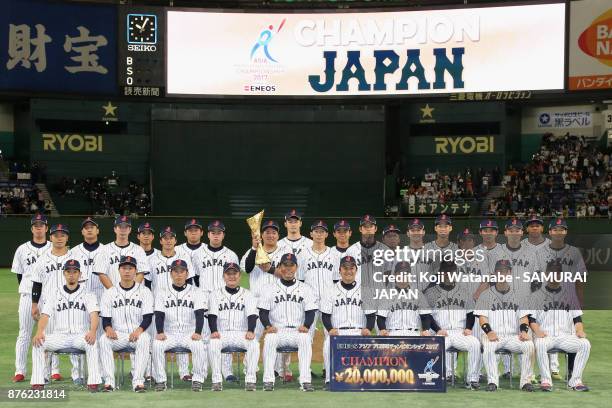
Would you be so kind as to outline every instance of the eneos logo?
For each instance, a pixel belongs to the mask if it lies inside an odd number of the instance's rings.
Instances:
[[[578,46],[584,53],[596,59],[602,63],[612,67],[612,8],[595,19],[591,24],[578,38]]]
[[[279,25],[275,34],[273,31],[275,26],[270,25],[265,29],[261,32],[258,39],[252,48],[250,55],[251,61],[259,48],[263,48],[264,56],[269,60],[273,62],[279,62],[274,59],[270,53],[268,46],[273,39],[273,35],[279,33],[283,27],[286,20],[287,19],[283,19]]]

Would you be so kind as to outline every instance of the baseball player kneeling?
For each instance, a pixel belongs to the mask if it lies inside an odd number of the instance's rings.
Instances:
[[[223,265],[223,276],[226,286],[210,292],[208,321],[211,333],[209,347],[209,357],[212,374],[212,391],[222,391],[221,352],[224,347],[238,347],[246,350],[246,360],[245,364],[246,372],[246,391],[255,391],[257,366],[259,358],[259,345],[254,333],[258,317],[256,301],[249,290],[240,287],[240,266],[234,262]]]
[[[353,336],[369,336],[374,327],[376,319],[376,311],[366,311],[362,310],[361,285],[355,281],[357,270],[356,259],[351,256],[346,256],[340,259],[340,274],[341,280],[328,289],[321,301],[322,322],[330,335],[325,337],[323,348],[324,355],[328,355],[330,351],[330,336],[342,335]],[[325,381],[327,386],[330,380],[330,366],[329,359],[325,359]]]
[[[532,370],[531,359],[534,353],[534,346],[528,334],[528,311],[522,309],[518,302],[518,297],[511,284],[506,281],[501,281],[501,276],[507,276],[511,274],[511,266],[509,260],[498,260],[495,266],[498,281],[483,292],[478,299],[474,311],[474,315],[479,316],[479,322],[484,333],[482,340],[484,351],[482,355],[488,378],[487,391],[496,391],[499,383],[498,361],[495,354],[497,350],[506,349],[513,353],[521,353],[521,369],[520,386],[523,391],[533,392],[533,387],[530,381]]]
[[[135,392],[145,392],[144,375],[148,363],[150,350],[150,336],[145,332],[152,322],[153,312],[153,296],[151,292],[144,284],[136,283],[137,263],[136,258],[129,256],[123,256],[120,260],[119,268],[120,282],[106,291],[101,297],[101,309],[102,323],[105,335],[101,336],[99,342],[102,369],[105,382],[104,391],[109,392],[114,390],[115,385],[113,352],[127,348],[135,348],[132,386]]]
[[[32,389],[43,389],[45,381],[45,352],[53,352],[61,349],[72,348],[85,351],[86,355],[88,372],[88,387],[91,392],[97,392],[101,380],[100,376],[98,348],[96,343],[99,307],[94,294],[86,291],[85,287],[78,284],[81,277],[80,264],[77,260],[71,259],[64,264],[63,273],[66,284],[62,287],[49,290],[38,325],[37,332],[33,339],[32,360],[33,367],[31,381]],[[53,321],[52,329],[49,333],[45,333],[49,321]]]
[[[310,326],[313,324],[317,308],[315,295],[309,286],[295,279],[297,268],[297,259],[293,253],[286,253],[281,257],[279,271],[280,278],[267,288],[266,287],[258,303],[260,320],[266,332],[264,343],[264,391],[274,391],[274,369],[277,352],[277,347],[298,347],[298,354],[301,390],[306,391],[314,391],[311,381],[311,360],[312,356],[311,337],[309,333]]]
[[[591,345],[585,334],[582,319],[582,311],[573,285],[556,282],[549,282],[532,296],[531,327],[535,334],[535,346],[541,377],[541,391],[552,391],[551,371],[549,367],[549,349],[561,349],[568,353],[576,353],[573,369],[568,384],[574,391],[589,391],[588,387],[582,383],[582,373],[588,361]],[[551,261],[547,267],[547,271],[554,271],[556,275],[561,273],[562,266],[559,262]]]
[[[193,285],[186,283],[188,274],[186,261],[179,259],[175,259],[170,266],[171,272],[172,285],[164,291],[156,298],[155,309],[155,321],[157,334],[153,343],[153,376],[156,383],[155,388],[157,392],[166,390],[165,352],[170,349],[179,347],[189,349],[192,355],[193,374],[192,381],[192,390],[198,392],[202,390],[202,384],[206,377],[207,363],[207,347],[202,337],[206,308],[206,301],[204,293]]]

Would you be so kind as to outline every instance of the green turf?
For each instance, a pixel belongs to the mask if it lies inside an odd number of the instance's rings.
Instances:
[[[177,384],[176,389],[160,393],[150,392],[139,394],[124,390],[108,394],[104,393],[92,394],[82,390],[71,391],[69,399],[66,403],[30,403],[0,402],[0,406],[46,406],[57,407],[61,406],[94,408],[99,407],[109,408],[154,406],[159,407],[187,407],[191,404],[228,407],[237,406],[272,407],[286,407],[296,403],[301,408],[314,407],[318,408],[361,407],[389,407],[400,404],[408,404],[412,407],[456,407],[475,408],[479,407],[500,408],[507,406],[546,407],[569,407],[574,406],[597,407],[607,407],[612,405],[611,379],[612,367],[612,351],[610,345],[612,334],[610,323],[612,312],[602,311],[588,311],[585,315],[585,325],[588,336],[592,343],[591,357],[583,378],[592,390],[586,394],[566,391],[560,381],[553,393],[547,394],[541,392],[527,393],[508,389],[507,382],[501,381],[502,389],[495,393],[475,392],[462,389],[451,389],[445,394],[405,393],[334,393],[321,391],[322,381],[318,379],[314,381],[317,391],[313,393],[298,392],[296,383],[278,384],[274,393],[265,393],[260,390],[254,393],[247,393],[235,386],[226,386],[223,392],[214,394],[208,390],[197,394],[190,391],[184,383]],[[15,386],[11,381],[14,371],[14,345],[18,327],[16,281],[13,275],[7,270],[0,269],[0,373],[0,389],[29,387],[25,382]],[[62,363],[62,373],[69,376],[69,364],[64,356]],[[67,380],[49,387],[73,387]],[[321,364],[314,364],[313,371],[321,373]],[[292,369],[297,375],[297,367]],[[515,378],[515,388],[519,381]]]

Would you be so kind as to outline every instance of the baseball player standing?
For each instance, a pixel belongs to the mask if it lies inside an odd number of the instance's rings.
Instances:
[[[522,222],[519,219],[513,218],[506,222],[504,234],[508,242],[502,246],[504,253],[503,258],[511,261],[512,269],[512,273],[514,278],[512,283],[517,294],[522,298],[526,298],[531,291],[530,284],[524,281],[525,274],[532,275],[537,269],[535,254],[533,248],[522,244],[523,228]]]
[[[483,254],[486,268],[486,273],[490,274],[494,273],[496,264],[498,260],[507,259],[506,254],[501,244],[497,243],[498,230],[498,226],[495,220],[488,219],[481,222],[479,228],[479,233],[482,239],[482,243],[476,247],[476,250]],[[478,289],[475,295],[476,300],[490,285],[489,283],[483,282]]]
[[[455,252],[458,248],[456,244],[450,241],[450,235],[453,229],[451,217],[445,214],[438,215],[434,222],[434,229],[436,236],[434,240],[427,243],[424,248],[425,252],[425,260],[430,267],[431,272],[438,270],[440,262],[454,257]]]
[[[290,248],[297,257],[304,249],[312,246],[312,240],[301,235],[302,217],[298,210],[292,209],[285,216],[285,220],[284,225],[287,230],[287,236],[279,241],[279,244]]]
[[[430,271],[430,264],[426,258],[424,238],[426,232],[425,227],[421,219],[417,218],[414,218],[409,222],[407,231],[408,241],[408,259],[405,259],[412,265],[409,272],[414,276],[415,283],[412,286],[419,290],[422,293],[429,284],[427,280],[423,278],[424,274]]]
[[[202,244],[201,240],[203,235],[203,229],[202,225],[198,219],[192,218],[185,223],[184,230],[184,236],[186,237],[187,241],[179,246],[187,253],[191,256],[190,260],[193,262],[193,257],[195,252],[198,251]],[[193,281],[196,286],[200,287],[199,275],[195,274],[195,269],[194,274]]]
[[[400,244],[401,239],[400,236],[401,232],[399,228],[394,224],[388,224],[383,230],[383,235],[382,242],[390,248],[390,249],[395,250]]]
[[[502,275],[506,277],[511,274],[511,265],[509,260],[498,260],[494,269],[499,279],[495,285],[484,291],[478,299],[475,306],[474,315],[479,316],[479,322],[483,331],[482,342],[484,348],[483,359],[488,379],[487,391],[496,391],[499,385],[498,362],[495,352],[501,349],[506,349],[514,353],[521,353],[521,372],[520,385],[522,390],[529,392],[534,391],[530,379],[532,374],[531,365],[531,358],[534,353],[534,345],[528,334],[528,313],[524,305],[518,304],[517,296],[511,285],[501,279]]]
[[[105,272],[106,263],[104,246],[98,242],[99,228],[98,224],[92,217],[87,217],[81,224],[81,231],[83,238],[83,242],[70,250],[70,258],[78,260],[81,265],[81,269],[82,279],[87,281],[86,289],[96,295],[96,299],[99,303],[103,294],[105,289],[100,280],[99,275]]]
[[[334,270],[338,267],[330,248],[325,245],[325,241],[328,235],[328,226],[324,221],[318,220],[313,223],[311,227],[312,246],[306,248],[297,256],[299,265],[297,273],[297,279],[311,287],[316,297],[318,305],[324,293],[334,284],[333,279]]]
[[[277,355],[277,347],[290,346],[298,348],[298,354],[301,390],[309,392],[314,390],[311,381],[311,371],[310,367],[312,354],[311,341],[309,330],[314,321],[315,313],[317,309],[316,298],[310,287],[295,279],[298,266],[296,256],[292,253],[286,253],[281,258],[279,268],[280,278],[262,294],[259,300],[259,317],[267,333],[264,342],[264,391],[274,391],[274,368]]]
[[[467,370],[468,370],[466,386],[473,390],[479,390],[480,354],[480,342],[472,334],[472,329],[475,321],[474,312],[474,304],[470,284],[454,281],[451,275],[458,270],[454,262],[443,261],[440,265],[440,272],[443,273],[441,281],[436,285],[431,286],[424,292],[431,307],[433,317],[440,328],[436,335],[445,336],[445,343],[447,348],[453,347],[459,350],[467,351],[468,357]],[[447,378],[452,377],[454,369],[450,359],[452,353],[446,352]]]
[[[260,351],[258,342],[255,337],[255,329],[258,317],[256,301],[249,290],[240,287],[240,266],[236,263],[226,263],[223,268],[223,275],[226,287],[219,288],[210,292],[208,321],[211,333],[209,347],[209,358],[212,374],[212,391],[222,391],[222,375],[221,371],[222,351],[223,347],[239,347],[246,350],[246,359],[245,363],[246,373],[246,391],[256,391],[256,374]]]
[[[334,228],[333,235],[336,240],[336,245],[331,247],[331,251],[332,255],[336,260],[335,264],[339,265],[340,258],[344,257],[346,252],[350,245],[350,240],[352,233],[351,227],[349,222],[343,219],[334,224]],[[339,268],[334,271],[333,279],[336,284],[340,279]]]
[[[88,372],[88,389],[92,392],[97,392],[100,381],[99,359],[96,341],[97,337],[97,328],[99,321],[99,307],[94,294],[89,292],[79,284],[80,278],[80,266],[78,260],[68,259],[62,267],[65,285],[59,288],[53,287],[47,294],[47,298],[42,309],[35,337],[33,338],[32,359],[33,369],[31,381],[33,390],[43,390],[45,381],[45,352],[51,352],[66,348],[73,348],[85,351],[86,355]],[[49,321],[53,321],[53,325],[48,325]]]
[[[156,383],[155,390],[163,392],[166,388],[165,351],[177,347],[187,348],[191,351],[193,369],[192,390],[197,392],[202,391],[203,383],[206,377],[207,363],[207,347],[202,335],[207,307],[207,301],[203,292],[193,285],[187,284],[188,266],[184,260],[176,259],[171,264],[172,285],[160,294],[155,296],[155,321],[157,334],[153,343],[153,376]]]
[[[361,287],[355,280],[357,270],[356,259],[350,256],[341,258],[339,268],[341,277],[341,281],[332,286],[327,288],[326,294],[321,301],[320,309],[324,326],[329,333],[325,338],[323,346],[323,355],[328,357],[324,358],[325,370],[325,382],[327,387],[330,380],[330,364],[329,360],[330,348],[330,336],[342,335],[351,336],[369,336],[374,327],[376,319],[376,311],[367,311],[362,310]]]
[[[48,230],[47,219],[45,215],[41,214],[37,214],[32,217],[30,221],[32,236],[31,240],[20,245],[15,252],[12,264],[11,271],[16,274],[19,286],[19,305],[18,309],[19,323],[19,331],[16,342],[15,351],[15,374],[12,382],[23,382],[27,373],[27,356],[29,349],[34,322],[32,314],[32,277],[35,264],[38,258],[51,247],[51,243],[47,241],[46,234]]]
[[[141,247],[129,241],[129,236],[131,232],[131,220],[126,216],[120,216],[115,219],[114,224],[115,241],[105,245],[105,252],[107,261],[106,270],[100,275],[100,279],[105,288],[108,289],[115,285],[120,281],[118,265],[122,256],[130,256],[137,259],[139,269],[136,276],[136,282],[141,283],[146,275],[150,272],[145,253]]]
[[[155,239],[155,231],[153,226],[149,222],[145,222],[140,224],[137,230],[137,238],[139,242],[139,245],[143,250],[148,258],[160,251],[152,246]]]
[[[132,385],[135,392],[145,392],[144,377],[150,355],[151,340],[146,331],[151,324],[153,315],[153,296],[151,292],[144,284],[135,282],[137,267],[137,260],[130,256],[125,256],[120,260],[119,271],[121,278],[120,283],[106,291],[102,297],[101,308],[101,316],[105,334],[99,338],[99,349],[103,375],[105,381],[104,392],[114,391],[115,385],[114,373],[115,369],[113,351],[118,351],[129,347],[135,349]]]
[[[589,391],[588,387],[582,383],[582,374],[589,357],[591,346],[590,342],[586,339],[582,318],[582,312],[574,289],[568,285],[563,285],[558,281],[563,268],[561,263],[557,261],[551,261],[546,268],[547,272],[556,272],[556,279],[548,282],[540,290],[533,294],[532,299],[531,327],[535,334],[535,345],[541,376],[541,391],[552,391],[552,380],[549,365],[549,350],[554,348],[561,349],[569,353],[576,353],[573,369],[568,385],[575,391]]]
[[[522,240],[522,244],[526,246],[531,248],[536,251],[544,247],[550,243],[550,240],[543,235],[544,226],[544,222],[542,218],[536,215],[531,215],[525,224],[528,236]]]

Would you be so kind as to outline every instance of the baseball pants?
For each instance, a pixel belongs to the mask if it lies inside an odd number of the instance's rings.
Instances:
[[[31,341],[34,322],[31,311],[32,305],[32,299],[31,294],[20,294],[18,311],[19,321],[19,332],[16,340],[15,353],[15,375],[20,374],[26,376],[27,372],[27,360],[29,348]]]
[[[330,336],[326,336],[323,345],[324,366],[325,370],[325,381],[327,384],[330,380],[330,368],[331,364],[330,359]],[[338,335],[347,336],[361,336],[361,329],[338,329]],[[324,357],[327,356],[327,358]]]
[[[448,334],[445,338],[446,349],[453,347],[459,350],[467,352],[467,382],[479,382],[480,364],[481,353],[480,350],[480,342],[472,335],[465,336],[461,331],[453,331],[448,331]],[[446,353],[446,363],[447,377],[452,375],[451,362],[451,356],[453,353]],[[452,367],[456,372],[456,365],[457,359],[455,355],[454,361],[455,363],[455,367]]]
[[[311,382],[311,370],[310,368],[312,355],[311,338],[309,333],[301,333],[292,328],[279,328],[277,333],[267,333],[264,340],[264,375],[263,379],[264,383],[275,383],[274,367],[277,356],[276,347],[298,347],[298,357],[300,377],[299,380],[300,384]]]
[[[498,336],[498,340],[493,342],[489,341],[488,337],[483,336],[483,359],[488,379],[488,383],[492,383],[499,386],[499,375],[497,355],[494,353],[500,349],[507,349],[513,353],[521,353],[521,364],[520,387],[529,382],[532,374],[531,363],[531,359],[534,352],[534,345],[531,340],[521,341],[517,335],[508,335],[504,336]]]
[[[55,354],[49,354],[45,360],[46,373],[45,378],[49,379],[51,375],[60,374],[60,363],[59,356]],[[83,378],[85,373],[80,373],[79,370],[80,359],[83,356],[75,355],[70,355],[69,358],[72,366],[71,373],[71,378],[74,380],[81,378]],[[49,320],[45,333],[53,333],[54,322],[53,318]],[[39,312],[43,309],[45,303],[43,295],[39,301]],[[29,299],[31,307],[31,294]],[[31,315],[31,308],[30,309],[30,317]]]
[[[150,346],[151,344],[149,335],[145,332],[141,334],[136,342],[130,342],[129,337],[130,333],[122,332],[116,332],[118,338],[116,340],[108,338],[105,334],[99,340],[99,350],[102,369],[102,375],[105,381],[105,385],[110,385],[115,389],[115,364],[113,352],[130,347],[135,348],[134,358],[134,362],[132,366],[132,388],[144,385],[144,376],[150,355]]]
[[[91,345],[86,342],[85,337],[85,332],[78,334],[47,334],[43,346],[32,348],[32,371],[31,384],[45,384],[45,352],[51,352],[67,348],[73,348],[85,351],[86,355],[88,375],[88,385],[95,385],[101,383],[98,349],[98,343]]]
[[[245,382],[250,383],[256,383],[256,374],[260,351],[259,347],[259,343],[256,339],[250,340],[245,339],[246,332],[236,331],[220,331],[220,339],[210,339],[208,350],[209,360],[212,376],[212,383],[218,383],[222,382],[223,378],[221,367],[223,357],[229,357],[231,365],[231,354],[222,354],[221,351],[224,347],[238,347],[246,349],[245,362],[245,367],[246,371]]]
[[[582,383],[582,374],[588,360],[590,353],[591,345],[588,339],[584,338],[580,338],[574,335],[564,335],[562,336],[547,337],[541,338],[536,338],[535,345],[542,383],[552,384],[551,375],[549,364],[548,350],[555,348],[561,349],[569,353],[576,353],[572,376],[568,382],[568,386],[573,387]]]
[[[156,383],[166,382],[167,378],[165,367],[165,351],[173,348],[182,347],[191,350],[193,374],[192,381],[202,382],[206,379],[207,373],[207,345],[204,340],[191,340],[191,334],[166,334],[167,338],[164,341],[156,339],[153,342],[153,351],[152,355],[153,363],[153,377]],[[186,361],[190,357],[185,353]]]

